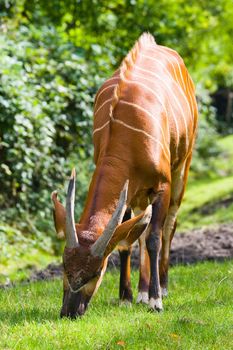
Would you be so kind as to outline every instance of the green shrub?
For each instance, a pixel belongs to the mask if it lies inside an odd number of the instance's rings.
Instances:
[[[26,212],[33,213],[40,213],[40,216],[48,217],[51,213],[49,198],[51,191],[57,188],[63,190],[64,180],[69,174],[72,166],[78,164],[79,180],[82,184],[79,188],[79,195],[83,198],[86,187],[86,175],[94,168],[89,161],[92,154],[92,107],[94,95],[101,80],[95,72],[96,68],[85,60],[83,50],[65,41],[54,28],[44,27],[38,30],[34,27],[21,26],[16,35],[8,33],[0,38],[0,81],[0,155],[1,159],[0,186],[5,189],[0,194],[0,208],[7,211],[8,219],[11,214],[15,215]],[[87,169],[83,167],[84,161]]]
[[[214,160],[222,152],[216,141],[219,137],[217,131],[215,110],[211,103],[211,99],[208,91],[200,87],[199,87],[197,92],[198,94],[199,116],[197,138],[194,150],[191,168],[195,178],[206,177],[204,178],[214,177],[217,171],[215,164],[212,160]]]

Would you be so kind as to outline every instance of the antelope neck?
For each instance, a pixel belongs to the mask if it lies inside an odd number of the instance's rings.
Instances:
[[[121,191],[127,178],[127,170],[124,170],[123,162],[117,159],[112,159],[107,159],[97,166],[92,178],[84,210],[80,222],[82,228],[81,237],[85,235],[86,236],[88,231],[90,240],[96,241],[103,231],[108,223],[117,205]],[[124,173],[124,176],[119,175]]]

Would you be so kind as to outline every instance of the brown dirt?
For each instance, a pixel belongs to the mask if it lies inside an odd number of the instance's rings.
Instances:
[[[197,229],[183,233],[177,233],[174,238],[171,246],[170,265],[183,264],[192,264],[201,261],[210,260],[221,261],[225,259],[233,258],[233,223],[225,224],[211,228]],[[33,272],[30,279],[31,281],[51,279],[62,275],[62,265],[50,264],[46,269]],[[109,260],[108,269],[119,268],[119,259],[118,252],[116,251],[110,256]],[[131,263],[133,268],[137,268],[139,262],[138,245],[135,245],[133,249]]]

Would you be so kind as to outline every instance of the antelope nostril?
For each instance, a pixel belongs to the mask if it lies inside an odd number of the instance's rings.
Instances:
[[[86,308],[84,303],[80,303],[79,307],[78,308],[78,313],[80,316],[84,314],[85,312],[85,310]]]
[[[79,314],[77,313],[70,313],[67,317],[71,319],[71,320],[75,320],[78,316],[79,318]]]

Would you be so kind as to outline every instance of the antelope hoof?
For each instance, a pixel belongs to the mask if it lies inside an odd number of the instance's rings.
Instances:
[[[162,295],[162,299],[163,298],[168,296],[168,292],[167,288],[161,288]]]
[[[151,310],[161,312],[163,311],[162,299],[160,298],[150,298],[149,302],[149,306]]]
[[[133,296],[132,292],[131,287],[128,286],[122,289],[120,289],[119,300],[120,298],[120,303],[125,304],[131,304],[133,300]]]
[[[148,292],[139,292],[137,298],[136,303],[139,303],[148,304],[149,301]]]
[[[121,307],[132,307],[132,302],[130,300],[124,299],[125,300],[120,300],[119,305]]]

